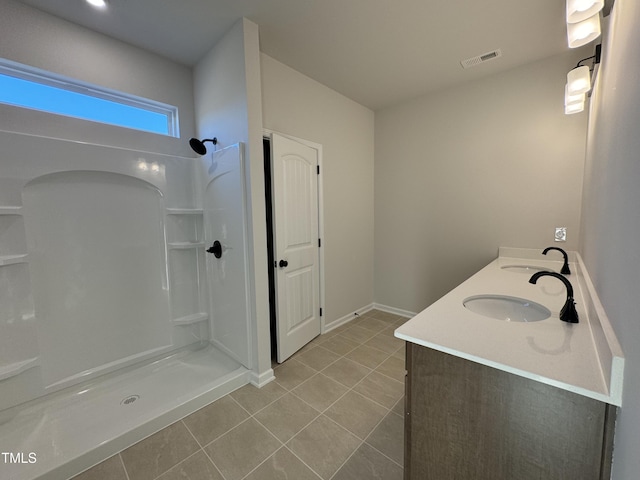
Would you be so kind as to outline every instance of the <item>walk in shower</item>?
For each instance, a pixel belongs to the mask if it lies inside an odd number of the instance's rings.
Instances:
[[[2,479],[23,480],[44,476],[48,479],[64,479],[248,382],[253,360],[250,336],[251,298],[248,266],[247,217],[243,147],[242,143],[193,159],[0,131],[0,373],[0,450],[35,461],[1,463]],[[220,256],[205,252],[217,240]]]

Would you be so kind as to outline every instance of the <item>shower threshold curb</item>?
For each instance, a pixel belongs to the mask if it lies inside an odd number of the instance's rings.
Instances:
[[[9,450],[15,450],[14,445],[24,454],[35,453],[37,461],[31,464],[3,465],[3,478],[10,480],[65,480],[99,463],[240,387],[249,383],[252,372],[209,345],[201,350],[181,352],[127,371],[119,375],[110,375],[102,381],[94,381],[85,389],[73,388],[28,404],[22,411],[18,405],[15,417],[0,426],[0,445]]]

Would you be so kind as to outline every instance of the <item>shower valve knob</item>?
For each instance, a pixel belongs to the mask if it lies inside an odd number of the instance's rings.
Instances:
[[[222,254],[222,246],[220,242],[216,240],[211,247],[206,250],[207,253],[212,253],[215,257],[216,258],[221,258]]]
[[[280,268],[284,268],[288,266],[288,261],[286,260],[280,260],[278,265],[279,265]]]

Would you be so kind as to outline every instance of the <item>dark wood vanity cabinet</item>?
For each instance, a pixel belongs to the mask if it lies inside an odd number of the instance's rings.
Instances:
[[[609,480],[616,407],[564,390],[438,351],[407,342],[406,355],[407,369],[405,417],[405,480]]]

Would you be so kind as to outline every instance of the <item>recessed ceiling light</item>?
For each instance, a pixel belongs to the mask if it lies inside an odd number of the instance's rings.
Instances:
[[[106,8],[107,4],[106,0],[86,0],[87,2],[88,3],[93,6],[99,8]]]

